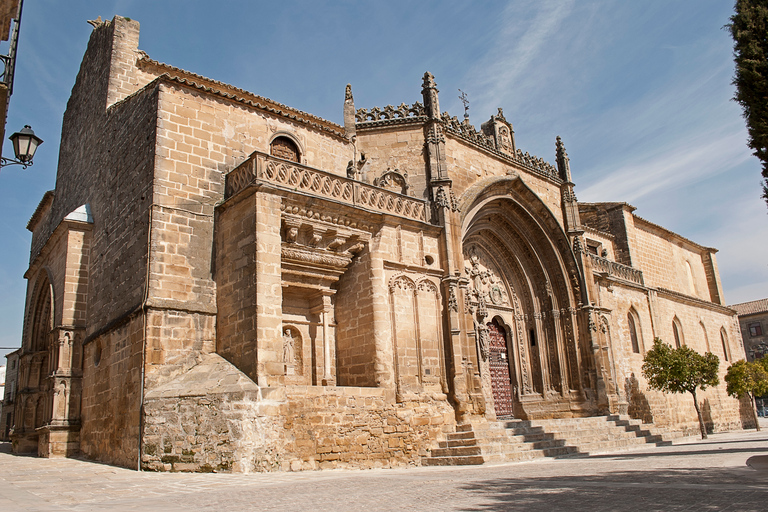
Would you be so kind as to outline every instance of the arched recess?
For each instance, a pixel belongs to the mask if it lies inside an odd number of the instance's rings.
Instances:
[[[676,348],[680,348],[686,344],[684,339],[682,326],[680,321],[676,315],[672,321],[673,338],[675,343]]]
[[[631,352],[640,354],[645,352],[642,335],[642,330],[639,316],[634,307],[630,307],[627,316],[628,327],[630,339]]]
[[[43,268],[37,274],[32,282],[32,293],[28,302],[25,336],[19,362],[19,394],[25,397],[19,400],[15,416],[23,419],[23,429],[33,431],[48,422],[51,414],[50,397],[46,393],[50,388],[51,361],[50,357],[55,315],[55,297],[50,273],[47,268]]]
[[[35,281],[34,290],[31,301],[28,336],[25,342],[26,350],[32,352],[39,352],[49,349],[50,334],[53,328],[54,322],[54,292],[49,273],[47,269],[44,269],[39,272]]]
[[[727,362],[731,360],[730,356],[730,352],[728,342],[728,337],[725,328],[721,326],[720,335],[721,341],[724,359]]]
[[[394,371],[398,394],[407,393],[418,393],[425,390],[440,392],[446,390],[444,353],[441,348],[442,336],[441,312],[443,307],[438,286],[426,277],[417,281],[404,274],[398,274],[391,278],[389,284],[389,292]]]
[[[298,163],[303,163],[303,156],[305,153],[304,147],[296,136],[290,132],[284,131],[278,131],[270,138],[269,145],[269,153],[273,156]]]
[[[580,341],[577,308],[585,301],[583,279],[568,238],[556,217],[534,192],[517,177],[506,176],[483,179],[465,192],[460,201],[462,220],[462,241],[466,272],[469,278],[467,306],[475,317],[492,314],[497,310],[509,311],[513,317],[514,357],[519,373],[521,399],[561,400],[566,397],[583,396],[586,388],[594,388],[594,361],[589,340]]]
[[[705,342],[705,347],[706,353],[712,352],[711,351],[711,349],[709,340],[706,328],[703,322],[704,321],[700,321],[700,327],[702,331],[703,338]]]

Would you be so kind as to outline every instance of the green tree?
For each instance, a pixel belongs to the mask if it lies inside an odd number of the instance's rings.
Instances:
[[[702,439],[707,438],[706,429],[697,399],[697,388],[705,390],[707,386],[716,386],[719,382],[718,376],[719,358],[712,353],[700,354],[686,346],[674,349],[659,338],[655,338],[653,348],[646,353],[642,369],[643,374],[652,389],[673,393],[679,393],[688,392],[692,394],[698,418]]]
[[[736,87],[735,99],[741,106],[745,118],[749,136],[748,146],[753,150],[753,154],[759,158],[762,164],[763,190],[763,197],[768,204],[768,0],[736,0],[735,5],[735,14],[730,18],[731,23],[727,25],[734,40],[734,56],[736,68],[733,83]]]
[[[768,359],[764,358],[751,362],[740,360],[736,362],[729,367],[725,376],[725,380],[727,384],[727,393],[733,397],[738,398],[745,394],[750,398],[754,420],[758,431],[760,430],[758,419],[756,414],[755,397],[765,395],[768,391]]]

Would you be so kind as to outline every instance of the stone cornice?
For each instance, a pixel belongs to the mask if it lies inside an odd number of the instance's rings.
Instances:
[[[152,59],[145,55],[138,59],[137,65],[141,68],[148,69],[159,76],[149,84],[159,81],[166,81],[193,88],[197,90],[212,94],[265,111],[280,117],[284,117],[303,124],[341,139],[346,140],[344,128],[337,124],[319,117],[296,109],[237,87],[196,74]]]
[[[53,201],[54,195],[54,191],[50,190],[45,192],[33,214],[27,224],[26,229],[33,233],[43,214],[44,210],[50,207]]]
[[[732,316],[738,315],[734,309],[695,297],[671,290],[663,288],[650,288],[656,291],[659,296],[664,296],[674,301],[691,305],[702,307]]]

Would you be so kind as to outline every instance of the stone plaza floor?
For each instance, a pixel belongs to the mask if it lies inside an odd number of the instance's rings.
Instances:
[[[321,511],[484,511],[507,510],[536,511],[566,510],[571,511],[683,511],[695,510],[768,511],[768,421],[762,430],[712,434],[707,440],[689,439],[684,443],[621,453],[483,466],[445,467],[420,467],[378,470],[339,470],[291,473],[219,474],[145,473],[75,459],[47,459],[11,455],[8,443],[0,444],[0,511],[194,511],[198,510]]]

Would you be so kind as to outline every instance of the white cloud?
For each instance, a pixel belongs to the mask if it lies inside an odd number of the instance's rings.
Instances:
[[[675,140],[669,149],[637,161],[637,155],[628,155],[628,160],[617,164],[615,168],[600,169],[591,174],[605,177],[588,186],[579,194],[581,199],[587,201],[620,201],[633,202],[645,196],[662,190],[666,192],[686,185],[695,180],[699,180],[726,172],[752,157],[744,147],[744,131],[742,127],[735,127],[730,133],[723,133],[719,130],[693,136],[687,140]]]
[[[519,95],[533,87],[532,81],[538,82],[541,77],[532,70],[541,67],[541,63],[549,60],[544,49],[551,45],[563,22],[570,14],[575,4],[574,0],[537,2],[533,12],[529,12],[530,8],[517,2],[510,3],[504,11],[496,27],[497,33],[491,39],[493,43],[489,50],[469,71],[466,75],[476,96],[472,110],[481,115],[492,111],[512,94]]]

